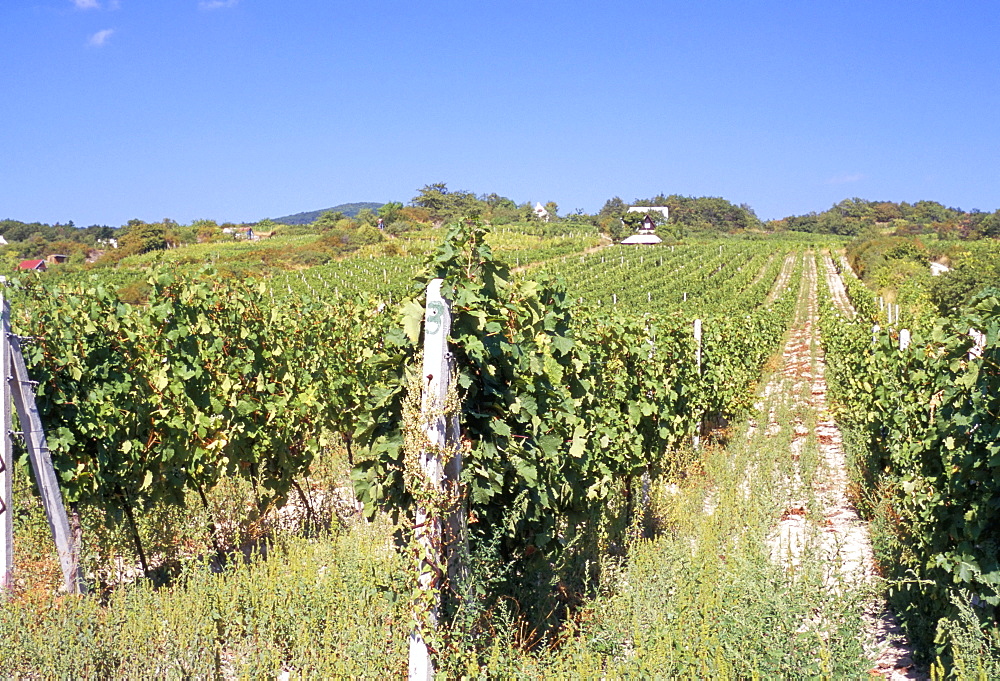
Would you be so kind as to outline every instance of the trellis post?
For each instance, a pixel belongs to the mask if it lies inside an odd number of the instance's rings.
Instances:
[[[0,591],[6,591],[11,585],[13,566],[13,511],[12,500],[13,454],[11,435],[11,404],[10,387],[7,380],[0,380],[0,411],[2,418],[0,425],[0,468],[0,513]],[[12,375],[9,341],[5,332],[9,325],[9,308],[5,300],[0,295],[0,309],[2,309],[3,321],[0,330],[0,377],[6,378]]]
[[[64,589],[70,593],[85,593],[86,589],[79,563],[78,549],[69,524],[44,431],[37,408],[33,388],[34,382],[30,380],[21,349],[21,339],[11,331],[9,303],[0,296],[0,304],[2,323],[0,327],[0,353],[3,357],[0,367],[3,372],[3,408],[3,448],[5,458],[11,453],[11,397],[17,413],[30,462],[55,544],[64,580]],[[13,535],[7,535],[7,527],[11,520],[11,501],[9,492],[11,484],[12,459],[4,458],[5,469],[3,482],[5,511],[3,521],[5,541]],[[7,582],[12,568],[10,541],[3,557]]]
[[[453,359],[447,343],[451,322],[449,302],[441,295],[442,279],[434,279],[428,284],[424,326],[424,352],[422,372],[422,414],[427,444],[418,457],[424,477],[435,492],[459,501],[458,485],[461,469],[461,453],[456,445],[458,438],[458,416],[445,414],[453,367]],[[422,626],[436,627],[440,603],[441,563],[445,559],[449,578],[456,578],[460,569],[459,558],[464,540],[464,519],[458,502],[443,523],[438,509],[417,506],[415,517],[415,538],[418,548],[418,589],[429,596],[433,604],[425,619],[421,604],[414,613],[414,627],[409,640],[409,678],[424,680],[434,678],[434,668]],[[425,605],[429,599],[421,599]],[[442,528],[447,536],[443,539]]]
[[[702,319],[694,319],[693,328],[693,333],[696,346],[696,365],[698,376],[702,376]],[[697,431],[692,440],[694,449],[697,449],[700,445],[700,435],[702,427],[702,422],[697,423]]]
[[[977,359],[981,359],[985,350],[986,340],[986,334],[972,327],[970,327],[968,334],[973,341],[973,345],[968,352],[967,356],[969,360]]]

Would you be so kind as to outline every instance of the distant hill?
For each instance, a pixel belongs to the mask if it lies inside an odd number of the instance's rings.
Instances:
[[[354,217],[363,209],[369,209],[376,212],[384,203],[370,202],[356,202],[354,203],[347,203],[329,208],[307,212],[303,212],[291,215],[272,219],[273,222],[288,225],[301,225],[313,223],[321,214],[328,212],[340,212],[349,217]]]

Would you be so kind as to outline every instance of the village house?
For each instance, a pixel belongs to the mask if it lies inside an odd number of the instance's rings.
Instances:
[[[662,215],[665,220],[669,217],[669,209],[665,206],[658,206],[648,207],[634,206],[628,208],[627,213],[638,213],[645,214],[642,222],[637,229],[637,233],[624,239],[621,243],[625,245],[653,245],[661,243],[662,239],[655,234],[656,223],[651,214],[658,213]]]
[[[45,259],[37,259],[35,260],[27,260],[21,261],[18,265],[18,270],[31,271],[44,271],[47,269]]]
[[[225,234],[232,234],[235,239],[253,241],[258,240],[257,236],[254,232],[252,227],[248,226],[242,226],[240,227],[231,227],[223,228],[222,232]]]

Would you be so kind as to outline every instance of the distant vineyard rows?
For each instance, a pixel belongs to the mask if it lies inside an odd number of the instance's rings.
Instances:
[[[893,603],[909,624],[912,635],[947,658],[948,651],[936,628],[939,619],[957,616],[957,602],[970,598],[986,625],[996,636],[1000,597],[1000,505],[1000,372],[997,342],[1000,338],[1000,299],[986,295],[958,319],[941,319],[925,328],[913,328],[909,348],[900,350],[899,328],[891,327],[870,293],[849,271],[843,276],[858,317],[848,320],[830,304],[825,306],[822,329],[833,395],[840,406],[836,416],[844,428],[847,446],[854,459],[862,511],[888,529],[890,539],[875,548],[892,586]],[[977,351],[972,329],[985,333],[985,348]]]
[[[147,304],[129,305],[95,280],[51,286],[33,280],[13,293],[17,330],[35,340],[26,350],[56,466],[68,497],[126,519],[158,503],[183,504],[190,493],[202,496],[224,476],[243,476],[258,485],[260,510],[283,502],[322,448],[342,440],[357,453],[356,488],[369,507],[405,508],[409,502],[402,482],[399,421],[407,367],[414,366],[421,305],[419,282],[399,306],[413,268],[407,260],[362,258],[334,273],[324,267],[263,282],[162,273],[150,278]],[[453,350],[459,358],[463,429],[471,444],[465,481],[478,533],[503,537],[512,552],[527,545],[557,551],[559,528],[605,498],[615,485],[671,463],[668,452],[681,446],[707,416],[731,417],[747,409],[761,367],[786,330],[798,291],[799,263],[780,296],[767,302],[789,249],[767,244],[655,248],[625,253],[612,248],[585,256],[567,256],[549,269],[566,279],[565,285],[533,270],[519,277],[493,256],[482,229],[459,225],[427,261],[420,281],[443,275],[454,304]],[[705,319],[700,371],[691,325],[694,316]]]

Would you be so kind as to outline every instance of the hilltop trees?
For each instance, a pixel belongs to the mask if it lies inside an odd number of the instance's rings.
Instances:
[[[167,248],[166,233],[168,224],[164,221],[163,223],[147,223],[135,219],[128,222],[125,233],[120,237],[120,250],[125,254],[139,254],[155,250],[162,250]]]
[[[628,205],[618,196],[609,199],[598,213],[598,222],[603,230],[616,241],[623,232],[622,221],[626,222],[629,228],[634,227],[634,219],[627,217],[629,206],[643,207],[664,206],[669,207],[669,218],[664,224],[678,237],[693,232],[719,233],[758,228],[762,225],[753,210],[746,204],[736,205],[721,197],[693,197],[674,194],[667,196],[662,194],[646,199],[637,199]],[[660,225],[660,218],[651,214],[655,222]],[[643,216],[638,214],[637,220],[641,221]]]
[[[972,240],[987,237],[1000,237],[1000,211],[988,213],[974,209],[967,212],[957,208],[948,208],[938,202],[921,200],[915,203],[883,201],[871,201],[855,197],[842,200],[827,210],[820,213],[813,212],[803,215],[791,216],[768,223],[772,229],[785,229],[795,231],[855,236],[872,229],[901,236],[936,233],[943,238],[952,238]]]
[[[470,215],[480,215],[483,202],[474,194],[465,190],[450,191],[445,183],[432,183],[424,186],[411,201],[413,205],[427,210],[432,220],[437,223],[442,223]]]
[[[433,183],[424,186],[412,200],[410,209],[400,209],[400,214],[416,220],[411,211],[415,209],[422,211],[430,221],[437,225],[468,217],[477,217],[492,225],[500,225],[520,221],[532,221],[537,219],[531,202],[526,202],[519,205],[512,200],[494,193],[480,195],[464,190],[450,191],[445,183]],[[557,218],[558,205],[551,201],[544,204],[550,215],[550,221]]]
[[[382,219],[385,225],[389,225],[401,219],[401,212],[403,208],[403,204],[399,202],[388,202],[378,209],[377,216]]]

